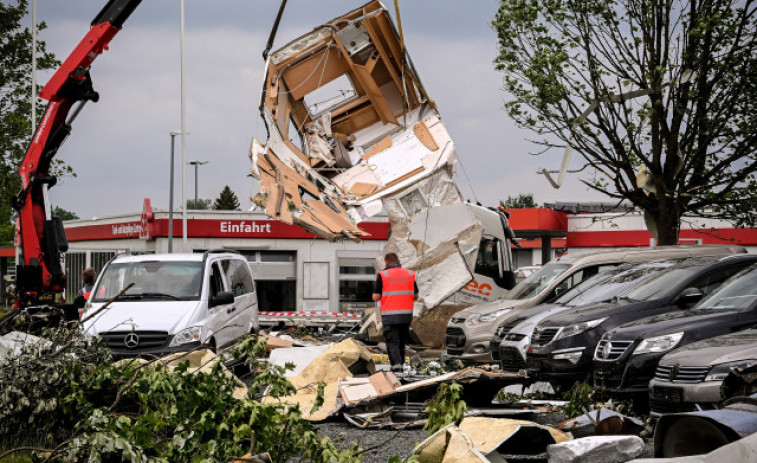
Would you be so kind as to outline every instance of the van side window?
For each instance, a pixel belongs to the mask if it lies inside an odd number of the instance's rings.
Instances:
[[[235,296],[239,296],[254,292],[254,288],[249,268],[246,262],[239,260],[229,259],[231,260],[223,260],[222,265],[225,272],[227,287],[233,292]]]
[[[223,275],[217,263],[213,263],[211,267],[210,282],[210,290],[212,296],[217,296],[220,292],[224,291],[223,282]]]

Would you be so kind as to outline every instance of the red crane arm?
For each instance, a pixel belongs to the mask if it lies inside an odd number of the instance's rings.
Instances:
[[[51,161],[71,130],[71,124],[85,103],[99,100],[99,95],[94,91],[89,73],[92,63],[105,50],[124,22],[142,0],[110,0],[92,22],[92,27],[40,92],[40,97],[49,101],[45,111],[19,168],[22,189],[14,199],[13,206],[18,212],[18,233],[20,249],[20,258],[17,267],[17,283],[18,305],[22,307],[43,302],[49,303],[60,302],[54,299],[64,291],[66,278],[61,262],[61,254],[67,251],[68,247],[61,219],[51,215],[47,192],[58,180],[49,172]],[[67,120],[68,115],[75,103],[79,104],[71,117]]]

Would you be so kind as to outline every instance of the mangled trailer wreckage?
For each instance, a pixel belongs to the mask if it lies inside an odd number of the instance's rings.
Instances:
[[[453,177],[457,157],[455,147],[435,105],[423,87],[386,8],[376,0],[312,30],[266,57],[266,69],[259,110],[269,133],[266,143],[254,139],[251,146],[252,176],[259,180],[260,192],[253,200],[272,218],[300,226],[327,240],[358,239],[368,234],[356,224],[385,210],[390,219],[391,235],[382,253],[397,252],[405,267],[415,270],[420,291],[418,315],[454,296],[458,302],[475,303],[496,299],[515,284],[510,246],[513,235],[504,212],[464,203]]]

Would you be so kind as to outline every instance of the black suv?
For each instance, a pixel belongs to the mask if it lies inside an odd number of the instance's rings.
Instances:
[[[589,379],[593,368],[593,354],[600,339],[605,332],[624,324],[652,316],[678,311],[691,307],[702,298],[702,294],[709,294],[733,274],[757,261],[757,255],[744,254],[725,257],[698,257],[690,259],[655,275],[611,302],[596,304],[550,317],[540,322],[533,334],[527,361],[528,377],[549,382],[560,389],[571,386],[576,380]],[[622,347],[613,345],[616,350]]]
[[[608,393],[618,396],[637,395],[647,397],[649,383],[661,358],[672,349],[700,340],[734,332],[757,325],[757,269],[757,265],[753,265],[738,273],[690,310],[670,313],[640,320],[621,326],[606,333],[597,346],[594,358],[594,385],[605,387]],[[757,262],[757,255],[740,257],[742,262]],[[733,274],[731,268],[721,268],[719,275]]]

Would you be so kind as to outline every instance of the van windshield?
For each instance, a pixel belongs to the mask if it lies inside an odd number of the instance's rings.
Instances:
[[[507,295],[507,299],[520,300],[527,299],[537,295],[543,289],[550,285],[557,278],[572,266],[568,264],[549,263],[516,285]]]
[[[203,263],[178,261],[167,262],[155,261],[145,261],[141,262],[113,263],[107,266],[97,285],[94,289],[94,302],[104,302],[111,299],[131,283],[135,284],[121,296],[118,300],[199,300],[202,286],[202,279]]]

